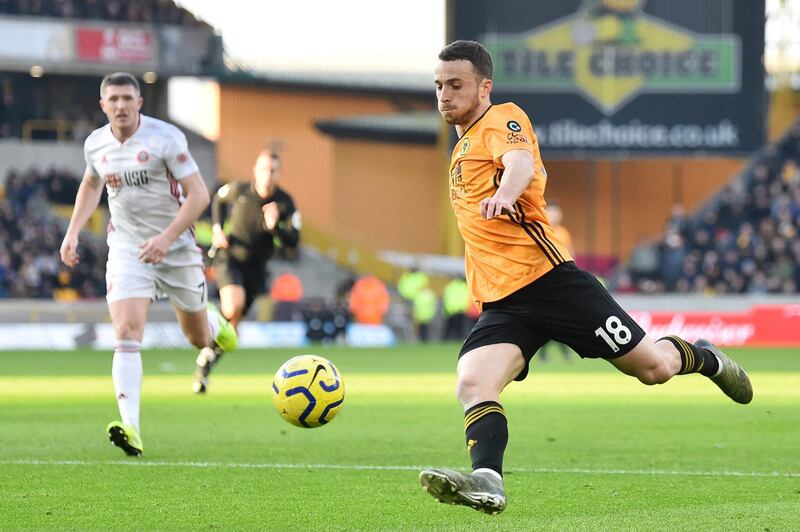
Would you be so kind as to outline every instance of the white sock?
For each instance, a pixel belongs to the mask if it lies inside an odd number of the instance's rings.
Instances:
[[[478,468],[473,471],[473,475],[475,473],[488,473],[494,476],[498,479],[502,480],[502,476],[496,471],[492,469],[488,468]]]
[[[142,369],[141,348],[140,342],[132,340],[118,340],[115,345],[115,349],[112,366],[112,375],[117,401],[122,423],[132,425],[138,432],[140,428],[139,421],[141,387],[143,371]]]
[[[212,341],[216,339],[220,331],[220,326],[218,317],[215,312],[209,309],[207,312],[207,317],[211,339]]]
[[[212,348],[208,347],[203,347],[200,351],[196,359],[196,364],[200,366],[206,365],[205,364],[206,359],[211,365],[215,362],[218,356],[216,352]]]

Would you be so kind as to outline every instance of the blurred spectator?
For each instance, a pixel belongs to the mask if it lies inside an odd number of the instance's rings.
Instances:
[[[667,222],[666,227],[667,232],[673,232],[679,234],[685,234],[686,230],[687,230],[688,220],[686,216],[685,210],[682,204],[674,204],[672,208],[670,217]]]
[[[431,340],[431,324],[436,316],[437,308],[437,298],[435,293],[430,288],[424,287],[415,294],[413,302],[413,310],[412,315],[417,331],[418,338],[425,343]]]
[[[350,293],[349,302],[349,309],[352,314],[355,321],[362,324],[380,324],[389,306],[390,298],[387,290],[382,281],[375,277],[369,276],[360,278],[356,281]]]
[[[634,248],[629,261],[628,270],[631,275],[631,281],[634,282],[641,278],[647,278],[653,276],[658,271],[659,267],[660,259],[657,247],[653,241],[646,238],[642,237]]]
[[[673,290],[680,275],[685,253],[685,249],[683,237],[679,233],[673,232],[669,232],[665,237],[661,247],[661,261],[660,274],[668,290]]]
[[[550,224],[554,231],[557,238],[567,249],[573,257],[575,253],[571,234],[567,228],[562,224],[563,218],[563,212],[560,206],[554,203],[550,203],[546,208],[547,217]]]
[[[397,285],[398,291],[402,298],[410,302],[412,302],[419,291],[427,286],[429,282],[429,276],[424,272],[420,271],[415,267],[413,267],[401,275]]]
[[[275,304],[273,318],[274,321],[294,321],[300,318],[303,295],[303,290],[302,283],[299,277],[292,273],[287,272],[278,276],[272,283],[270,290],[270,296]]]
[[[466,281],[463,277],[450,280],[445,287],[443,293],[443,311],[445,318],[445,324],[442,337],[445,340],[454,340],[463,341],[466,337],[471,325],[466,315],[471,303],[471,298]]]
[[[401,275],[398,281],[397,290],[402,299],[402,304],[405,306],[404,313],[410,317],[415,324],[411,329],[416,338],[413,339],[418,339],[419,329],[414,319],[415,309],[415,298],[419,292],[428,286],[429,282],[429,277],[424,271],[419,271],[415,264]]]

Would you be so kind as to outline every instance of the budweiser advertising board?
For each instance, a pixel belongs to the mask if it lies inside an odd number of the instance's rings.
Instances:
[[[665,312],[631,311],[631,316],[654,338],[675,334],[689,341],[704,338],[718,345],[731,346],[794,347],[800,346],[800,304],[795,305],[783,305],[755,306],[744,312]]]

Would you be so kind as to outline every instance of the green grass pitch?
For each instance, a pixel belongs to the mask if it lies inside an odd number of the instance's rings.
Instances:
[[[511,436],[505,462],[509,508],[500,516],[487,516],[469,509],[438,504],[418,487],[417,476],[420,466],[468,467],[461,410],[453,396],[456,344],[383,349],[309,348],[337,364],[347,385],[344,409],[330,425],[307,431],[282,422],[271,404],[271,374],[297,350],[242,351],[225,357],[214,376],[208,396],[193,396],[190,391],[193,351],[145,351],[142,422],[145,456],[132,460],[108,444],[103,427],[118,416],[110,374],[111,354],[85,351],[0,353],[0,529],[116,529],[139,530],[189,529],[344,530],[620,530],[795,530],[800,528],[800,353],[794,350],[729,349],[730,353],[749,370],[756,395],[750,406],[735,405],[704,378],[696,375],[677,378],[663,386],[646,387],[602,361],[562,361],[554,352],[546,364],[535,361],[527,381],[512,384],[503,395]]]

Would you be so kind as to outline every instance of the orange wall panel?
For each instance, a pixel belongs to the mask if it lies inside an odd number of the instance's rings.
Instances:
[[[617,238],[610,238],[604,241],[604,245],[598,248],[601,253],[614,255],[622,258],[627,257],[633,247],[644,237],[661,235],[674,203],[682,199],[676,195],[676,188],[673,179],[676,171],[674,162],[663,160],[636,160],[623,163],[618,168],[621,194],[620,208],[618,213],[606,213],[613,219],[609,222],[618,228]],[[726,179],[731,179],[729,174]]]
[[[445,192],[446,175],[441,172],[441,161],[434,146],[398,144],[341,139],[336,141],[335,154],[334,226],[337,234],[375,250],[392,250],[419,253],[443,253],[443,216],[452,214],[442,209],[442,197]]]
[[[742,170],[746,161],[738,159],[716,159],[706,161],[702,164],[692,164],[688,162],[684,164],[681,174],[681,188],[683,192],[683,202],[689,212],[699,207],[717,192],[732,180],[733,176]]]

